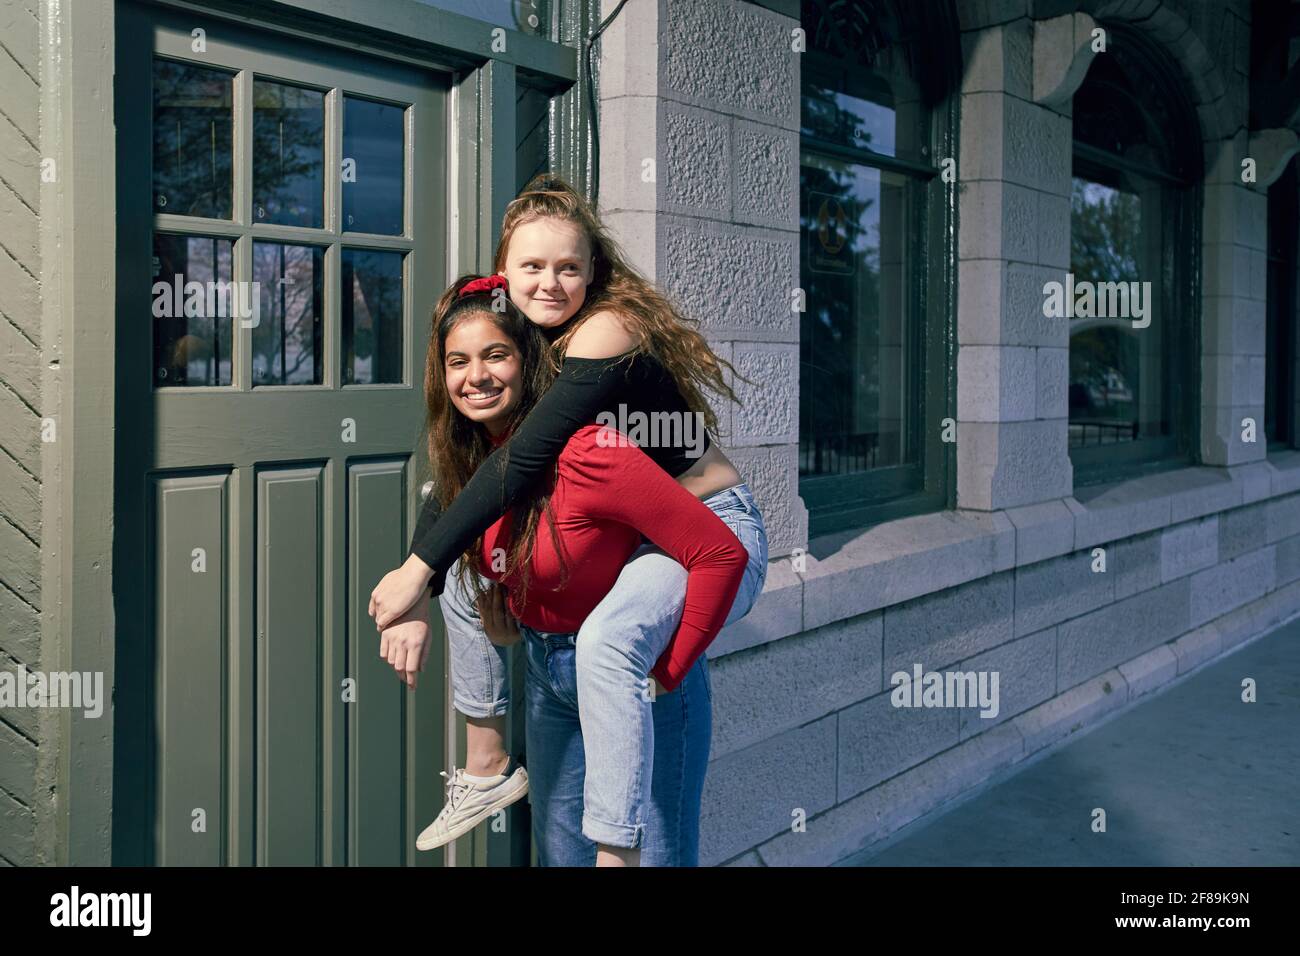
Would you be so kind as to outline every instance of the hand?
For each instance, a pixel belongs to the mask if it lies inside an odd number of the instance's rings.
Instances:
[[[368,612],[375,620],[377,630],[382,632],[415,604],[422,594],[427,596],[427,589],[433,570],[416,556],[412,554],[403,565],[385,575],[371,593]]]
[[[664,695],[671,692],[665,690],[657,678],[651,675],[651,680],[653,683],[653,688],[654,700],[659,696]]]
[[[489,640],[496,646],[506,647],[517,643],[522,639],[514,618],[509,613],[506,600],[506,589],[497,583],[479,599],[478,606],[484,631]]]
[[[412,689],[416,688],[417,674],[423,668],[433,643],[429,623],[429,600],[427,596],[416,600],[414,605],[381,632],[379,655],[393,666],[399,678]]]

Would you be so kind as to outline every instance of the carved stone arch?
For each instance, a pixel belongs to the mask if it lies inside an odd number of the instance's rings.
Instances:
[[[1224,77],[1216,60],[1184,17],[1169,4],[1155,0],[1137,7],[1128,0],[1082,0],[1078,9],[1096,20],[1123,23],[1142,33],[1163,51],[1179,68],[1178,78],[1195,110],[1202,140],[1208,143],[1232,138],[1239,125],[1232,118]]]
[[[1148,147],[1134,155],[1189,183],[1203,178],[1204,134],[1192,92],[1184,81],[1183,70],[1170,56],[1168,49],[1129,22],[1104,20],[1098,26],[1108,29],[1107,52],[1094,55],[1088,71],[1072,95],[1075,138],[1101,146],[1107,139],[1116,151],[1127,153],[1132,146],[1121,148],[1118,144],[1136,133],[1136,142]],[[1086,108],[1081,106],[1080,97],[1085,89],[1091,90]],[[1091,21],[1087,14],[1075,14]]]

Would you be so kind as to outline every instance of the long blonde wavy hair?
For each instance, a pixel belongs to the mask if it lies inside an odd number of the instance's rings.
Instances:
[[[728,361],[717,356],[697,327],[697,323],[680,312],[674,303],[628,262],[622,249],[599,219],[585,198],[560,176],[539,173],[507,207],[495,256],[495,271],[504,273],[511,238],[519,225],[551,217],[574,225],[585,238],[593,261],[593,276],[582,307],[552,344],[550,356],[553,370],[557,371],[571,337],[586,319],[603,309],[618,314],[638,343],[634,352],[655,357],[672,376],[690,411],[701,414],[711,437],[717,438],[717,417],[702,393],[706,390],[737,402],[736,395],[723,376],[724,367],[740,380],[749,383]]]

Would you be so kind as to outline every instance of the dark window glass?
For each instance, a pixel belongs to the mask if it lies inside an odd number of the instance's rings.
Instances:
[[[896,136],[898,121],[891,90],[878,79],[859,71],[837,71],[824,68],[810,73],[803,84],[801,134],[836,143],[864,148],[888,156],[897,156]]]
[[[1095,290],[1093,312],[1135,314],[1135,302],[1128,300],[1136,282],[1149,282],[1149,300],[1141,305],[1147,314],[1137,321],[1150,324],[1136,329],[1133,318],[1110,314],[1071,318],[1070,327],[1069,443],[1071,447],[1163,436],[1170,434],[1169,410],[1164,391],[1166,322],[1161,314],[1159,186],[1133,177],[1134,189],[1115,188],[1076,176],[1072,181],[1071,270],[1077,289],[1090,282]],[[1105,283],[1124,283],[1123,289]]]
[[[801,275],[808,302],[801,320],[801,373],[800,474],[806,476],[844,474],[918,461],[918,450],[908,437],[908,424],[919,405],[918,377],[908,372],[915,317],[910,307],[908,234],[910,179],[867,166],[805,153],[801,169]]]
[[[402,305],[402,253],[344,248],[342,252],[342,289],[343,383],[348,384],[400,383],[402,379],[403,310]]]
[[[253,276],[261,309],[252,328],[252,368],[254,385],[280,385],[321,384],[323,367],[323,250],[318,247],[256,241],[253,248]]]
[[[232,218],[232,78],[230,73],[164,59],[153,60],[153,178],[154,210],[159,213],[226,219]]]
[[[876,5],[854,17],[838,7],[812,10],[813,33],[824,42],[804,59],[801,69],[800,284],[806,298],[800,320],[800,423],[798,456],[801,494],[810,507],[810,533],[816,535],[872,520],[942,505],[937,455],[932,485],[927,486],[927,314],[924,262],[931,204],[928,198],[937,176],[929,155],[930,114],[911,75],[906,50],[877,37],[875,46],[838,48],[843,16],[860,26],[882,9]]]
[[[253,163],[253,198],[252,221],[315,228],[323,227],[324,179],[324,94],[319,91],[259,79],[254,80]]]
[[[1161,92],[1168,78],[1153,76],[1151,64],[1140,59],[1131,48],[1122,48],[1113,57],[1101,56],[1094,58],[1087,77],[1073,99],[1073,135],[1075,142],[1101,151],[1128,164],[1137,164],[1166,172],[1172,176],[1185,179],[1193,175],[1196,165],[1194,158],[1182,154],[1191,143],[1182,127],[1188,118],[1179,116],[1177,108]]]
[[[343,139],[342,226],[345,231],[390,235],[402,234],[404,226],[404,108],[346,96],[344,100]]]
[[[241,298],[232,280],[232,241],[225,238],[155,234],[153,241],[153,270],[152,307],[154,323],[154,384],[159,387],[184,386],[214,386],[231,384],[232,356],[232,315],[250,315],[252,302]]]
[[[1197,259],[1192,234],[1200,149],[1194,113],[1171,79],[1178,71],[1159,66],[1158,51],[1147,50],[1139,38],[1118,27],[1113,52],[1095,59],[1073,102],[1074,157],[1071,202],[1071,257],[1069,274],[1059,277],[1069,328],[1069,446],[1077,484],[1112,479],[1125,471],[1164,467],[1190,459],[1194,445],[1198,364],[1193,346],[1197,303],[1189,285]]]

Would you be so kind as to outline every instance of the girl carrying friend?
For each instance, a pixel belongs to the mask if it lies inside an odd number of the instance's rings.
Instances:
[[[561,450],[553,472],[533,487],[466,553],[458,585],[471,603],[484,602],[484,626],[492,640],[503,645],[519,641],[513,617],[526,637],[527,746],[535,841],[540,865],[590,866],[595,860],[598,846],[582,834],[586,764],[577,695],[577,629],[611,587],[644,535],[687,569],[685,607],[657,669],[688,675],[675,692],[654,699],[653,780],[641,780],[640,760],[626,753],[617,769],[630,795],[650,785],[652,796],[646,808],[643,859],[647,865],[692,865],[697,856],[699,803],[707,761],[711,721],[703,653],[726,619],[749,563],[748,554],[724,522],[619,433],[592,424],[578,429]],[[463,485],[493,448],[502,447],[546,386],[546,342],[541,332],[510,303],[498,314],[491,311],[491,290],[505,286],[503,277],[461,279],[443,296],[436,313],[436,341],[430,352],[440,358],[429,395],[430,442],[434,463],[452,489]],[[583,708],[598,708],[614,719],[632,721],[646,700],[626,692],[621,672],[599,676],[596,693],[583,696]],[[508,609],[488,578],[509,588]],[[643,688],[651,661],[642,659],[637,667]],[[473,803],[464,782],[454,796]],[[627,651],[644,655],[648,649],[638,642]],[[479,791],[477,803],[485,806],[492,794]]]
[[[560,180],[543,177],[508,206],[494,266],[508,281],[508,299],[551,339],[553,356],[563,357],[558,377],[502,448],[492,452],[453,499],[441,485],[422,510],[407,561],[373,589],[370,610],[382,632],[430,594],[440,594],[452,651],[455,707],[467,716],[469,759],[448,787],[453,798],[457,781],[498,793],[497,809],[522,796],[526,775],[504,751],[504,715],[507,710],[505,652],[484,636],[478,610],[459,587],[443,588],[444,579],[460,576],[459,556],[533,484],[553,471],[561,449],[579,428],[597,422],[599,415],[696,416],[713,432],[717,422],[702,394],[704,389],[735,399],[722,376],[723,365],[705,341],[649,283],[633,270],[583,198]],[[634,754],[641,781],[648,780],[654,728],[649,695],[630,720],[595,703],[608,674],[618,674],[621,694],[642,697],[645,677],[637,678],[629,648],[640,644],[643,664],[659,661],[653,676],[670,693],[686,674],[660,659],[684,604],[686,569],[659,548],[639,549],[577,632],[574,653],[587,769],[582,833],[607,850],[600,862],[634,862],[645,835],[644,798],[617,769],[621,754]],[[743,544],[751,559],[726,624],[746,614],[762,588],[767,562],[766,533],[748,487],[706,432],[702,445],[656,444],[643,450],[660,468],[717,514]],[[422,663],[423,648],[401,639],[388,658],[410,681]],[[467,820],[449,800],[438,842],[456,837]]]

